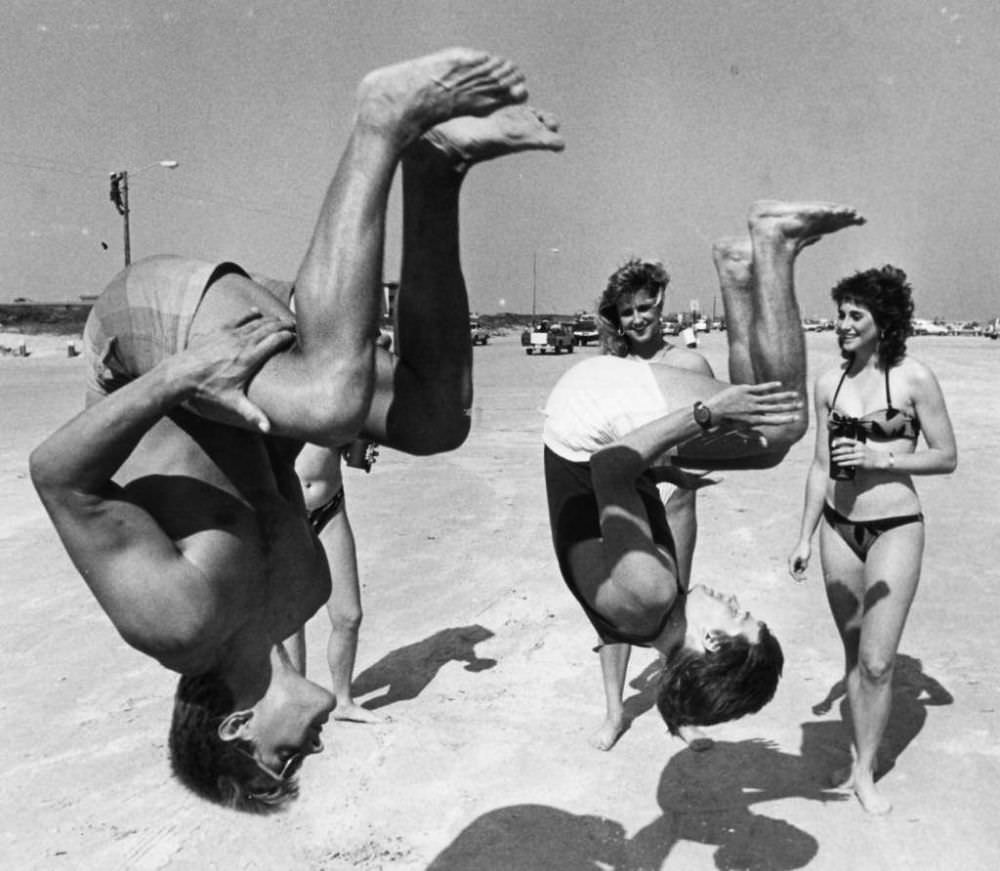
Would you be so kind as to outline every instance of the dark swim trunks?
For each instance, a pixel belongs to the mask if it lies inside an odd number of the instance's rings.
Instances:
[[[591,480],[589,463],[566,460],[544,447],[544,468],[553,542],[560,570],[566,585],[577,600],[597,632],[602,644],[624,643],[647,647],[660,635],[671,613],[671,609],[666,610],[654,631],[647,635],[636,635],[620,630],[585,601],[575,584],[570,568],[568,554],[571,546],[579,542],[602,538],[597,501]],[[648,514],[654,541],[675,557],[675,546],[655,483],[645,475],[637,480],[637,489]],[[678,593],[683,594],[679,584]]]
[[[158,255],[138,261],[118,274],[102,293],[92,308],[84,330],[83,349],[88,369],[86,377],[88,390],[99,395],[106,395],[147,372],[163,359],[186,349],[195,313],[205,293],[221,276],[233,273],[253,279],[264,287],[277,299],[287,305],[291,292],[291,284],[249,274],[236,264],[207,262],[170,255]]]

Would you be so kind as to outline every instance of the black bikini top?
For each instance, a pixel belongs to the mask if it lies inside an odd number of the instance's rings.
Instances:
[[[874,411],[857,418],[841,414],[835,410],[831,410],[828,416],[828,426],[849,423],[861,428],[872,441],[884,441],[903,438],[916,441],[920,432],[920,424],[918,419],[892,406],[889,383],[889,370],[885,369],[886,408]],[[834,394],[831,404],[831,409],[835,407],[837,398],[849,367],[846,366]]]

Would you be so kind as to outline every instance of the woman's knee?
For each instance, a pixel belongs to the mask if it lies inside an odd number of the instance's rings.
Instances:
[[[348,607],[346,608],[339,608],[335,611],[332,611],[328,614],[332,630],[336,632],[346,632],[357,633],[363,620],[363,612],[361,608]]]
[[[891,682],[894,665],[894,655],[887,655],[881,651],[869,651],[861,650],[859,658],[858,667],[863,680],[870,684],[883,686]]]

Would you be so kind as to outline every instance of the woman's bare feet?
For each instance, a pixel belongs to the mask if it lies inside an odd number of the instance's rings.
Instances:
[[[424,140],[449,156],[458,166],[462,167],[509,154],[531,150],[563,151],[565,143],[559,132],[559,122],[553,115],[526,105],[513,105],[503,107],[484,117],[463,116],[438,124],[424,135]]]
[[[861,225],[867,222],[852,207],[826,202],[789,202],[773,200],[759,200],[751,206],[748,222],[752,235],[761,234],[784,237],[800,248],[815,242],[823,235],[835,232],[848,226]]]
[[[450,48],[433,54],[375,70],[364,77],[357,91],[357,124],[361,128],[394,138],[400,147],[404,147],[435,125],[459,116],[489,114],[503,106],[524,102],[528,95],[523,75],[511,62],[483,51],[464,48]]]
[[[609,751],[628,728],[629,723],[623,713],[616,716],[608,714],[601,726],[589,739],[591,746],[602,751]]]
[[[855,767],[850,782],[850,787],[866,812],[873,815],[881,815],[888,814],[892,809],[892,803],[876,789],[873,773],[868,770],[862,771]]]
[[[862,769],[855,763],[835,770],[831,775],[829,785],[834,788],[853,791],[865,811],[873,815],[883,815],[889,813],[892,809],[892,803],[880,793],[875,785],[875,776],[873,771]]]
[[[389,718],[368,709],[355,702],[351,701],[347,703],[339,703],[330,714],[333,720],[367,724],[378,724],[387,722]]]

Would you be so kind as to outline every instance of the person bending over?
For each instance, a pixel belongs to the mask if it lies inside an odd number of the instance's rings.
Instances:
[[[685,726],[710,725],[757,711],[773,696],[782,667],[781,648],[765,625],[741,610],[736,600],[701,585],[684,592],[672,536],[654,483],[677,466],[706,469],[773,468],[807,429],[804,342],[793,283],[793,268],[798,252],[824,235],[864,221],[852,209],[831,204],[760,201],[751,208],[748,239],[719,241],[714,250],[726,307],[731,386],[700,373],[634,359],[601,356],[577,364],[562,377],[548,398],[543,436],[545,476],[553,541],[562,576],[597,631],[606,695],[606,718],[591,741],[599,749],[610,749],[628,726],[620,701],[630,645],[653,646],[665,657],[657,705],[672,735]]]
[[[319,732],[334,703],[329,693],[296,672],[282,644],[330,597],[330,573],[325,554],[308,521],[293,463],[303,441],[334,448],[361,434],[403,451],[422,455],[455,448],[468,434],[472,385],[466,292],[458,257],[458,197],[467,169],[476,162],[530,149],[562,150],[556,120],[527,106],[524,78],[513,64],[485,52],[457,48],[376,70],[358,88],[354,126],[323,203],[310,244],[293,283],[257,280],[236,264],[203,263],[170,256],[148,258],[119,273],[95,304],[84,332],[89,375],[88,408],[35,449],[30,460],[32,480],[72,560],[125,641],[180,675],[169,742],[173,770],[183,783],[209,799],[261,813],[283,805],[296,789],[295,773],[304,755],[321,750]],[[390,354],[373,342],[380,309],[384,222],[392,177],[403,166],[403,249],[395,349]],[[293,284],[296,310],[293,344],[288,303]]]
[[[597,305],[602,352],[619,357],[634,358],[677,367],[714,377],[713,370],[705,358],[697,352],[671,343],[663,336],[662,319],[665,294],[671,277],[660,261],[630,258],[610,276]],[[678,473],[671,481],[659,481],[658,488],[676,549],[679,585],[685,591],[689,589],[697,532],[696,497],[697,485],[703,482]],[[627,647],[623,654],[626,666],[612,670],[603,675],[611,684],[604,687],[609,706],[616,711],[623,711],[624,678],[630,651]],[[694,749],[701,750],[711,747],[711,740],[695,727],[680,727],[678,735]]]

